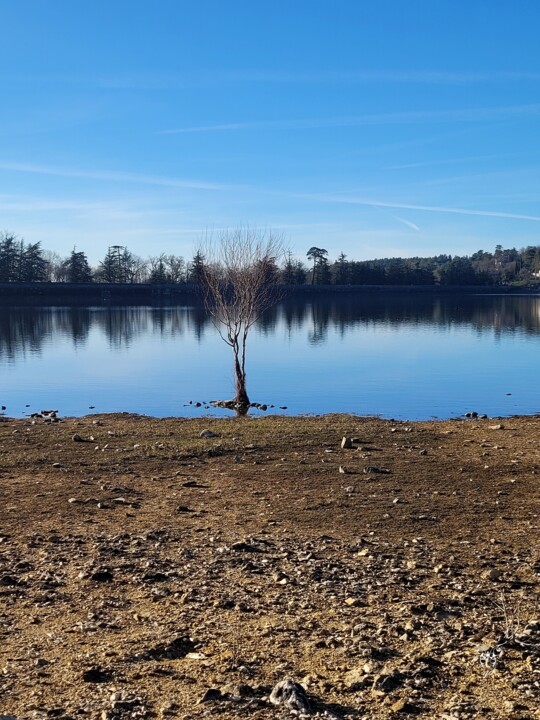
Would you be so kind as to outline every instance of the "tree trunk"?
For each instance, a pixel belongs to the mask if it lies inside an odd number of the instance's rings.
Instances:
[[[234,365],[236,384],[236,395],[234,399],[238,403],[247,407],[250,403],[246,388],[246,378],[245,371],[239,361],[238,354],[235,352]]]

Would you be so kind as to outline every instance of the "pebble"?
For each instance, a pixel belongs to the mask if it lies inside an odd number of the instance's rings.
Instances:
[[[219,688],[208,688],[204,693],[200,699],[198,700],[198,704],[209,702],[213,702],[221,700],[225,697],[223,695]]]
[[[277,683],[272,690],[269,699],[272,704],[279,706],[283,706],[292,711],[296,711],[309,714],[312,710],[311,705],[306,692],[302,685],[289,678],[285,679]]]
[[[501,570],[496,568],[492,568],[483,572],[481,576],[485,579],[488,579],[492,581],[496,581],[500,580],[503,574]]]
[[[387,536],[373,519],[345,541],[337,531],[322,536],[313,519],[313,530],[300,537],[278,516],[272,517],[274,495],[283,489],[260,484],[254,494],[261,507],[261,525],[222,527],[207,513],[198,525],[178,516],[135,528],[117,523],[113,535],[106,513],[92,532],[75,535],[71,521],[53,532],[45,525],[28,530],[24,538],[2,534],[0,632],[10,640],[10,627],[35,629],[23,652],[26,662],[11,660],[0,667],[0,685],[20,681],[24,688],[44,688],[49,681],[40,679],[63,671],[57,658],[73,632],[89,656],[80,655],[72,669],[86,697],[67,701],[62,713],[75,717],[99,717],[103,707],[103,720],[129,720],[146,717],[251,717],[267,714],[276,718],[308,713],[320,718],[361,706],[359,717],[390,719],[421,713],[426,717],[459,717],[506,717],[515,712],[524,715],[523,702],[534,708],[540,656],[529,649],[540,646],[540,629],[535,592],[540,568],[533,548],[511,551],[502,530],[491,544],[493,529],[483,537],[468,533],[439,542],[426,527],[434,491],[439,502],[457,502],[446,487],[418,492],[423,507],[414,508],[414,532]],[[194,497],[205,487],[208,499],[220,484],[196,459],[178,459],[178,476],[161,474],[165,513]],[[357,492],[354,501],[378,504],[382,511],[399,495],[405,503],[390,511],[398,518],[416,501],[401,479],[363,476],[374,496]],[[504,614],[510,619],[522,613],[520,633],[494,669],[478,661],[482,641],[493,649],[505,627]],[[137,469],[135,485],[126,477],[90,480],[101,488],[103,503],[129,505],[133,499],[130,488],[140,488]],[[336,476],[334,463],[321,513],[333,503],[347,512],[349,489]],[[121,672],[117,683],[149,692],[149,700],[109,686],[108,664]],[[492,714],[482,710],[469,679],[476,672]],[[501,612],[490,582],[504,579],[505,613]],[[271,684],[286,674],[295,691],[287,696],[301,708],[287,706],[285,687]],[[48,707],[24,689],[17,702],[33,707]],[[302,489],[297,499],[301,504],[314,502],[309,490]],[[61,631],[55,619],[67,608],[71,612]],[[475,501],[465,477],[460,497]],[[519,491],[508,479],[493,489],[494,498],[500,487]],[[134,628],[133,645],[122,636],[126,628]],[[506,697],[497,697],[497,686],[509,689]],[[25,625],[13,621],[23,609]],[[4,714],[20,705],[3,705]],[[277,707],[269,713],[270,694]],[[0,720],[14,720],[14,716],[0,714]],[[88,502],[73,496],[68,503]],[[296,684],[293,673],[304,680]]]
[[[392,712],[399,713],[406,713],[415,714],[418,712],[418,708],[411,703],[405,698],[401,698],[403,699],[399,699],[392,704],[391,707]]]

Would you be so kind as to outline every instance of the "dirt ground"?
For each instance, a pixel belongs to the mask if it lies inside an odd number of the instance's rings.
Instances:
[[[0,717],[120,720],[124,718],[285,718],[303,711],[313,717],[346,718],[540,718],[540,417],[407,423],[345,416],[220,419],[156,419],[130,415],[96,415],[52,422],[45,418],[0,420]],[[298,684],[289,705],[273,703],[272,688],[287,676]],[[342,437],[352,438],[352,448],[341,448]]]

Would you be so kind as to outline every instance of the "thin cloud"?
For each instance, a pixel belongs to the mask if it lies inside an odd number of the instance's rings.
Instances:
[[[401,84],[447,84],[454,85],[509,81],[540,81],[540,73],[499,71],[500,72],[459,72],[428,70],[411,71],[395,70],[380,70],[337,72],[326,71],[310,72],[279,72],[268,70],[256,70],[218,71],[206,76],[234,82],[243,81],[285,83],[308,83],[312,84],[333,83],[378,83],[383,82]]]
[[[250,191],[269,196],[280,196],[320,202],[355,205],[377,208],[401,209],[471,216],[499,218],[540,222],[540,216],[502,211],[494,211],[394,202],[357,197],[351,195],[288,193],[262,188],[178,179],[160,176],[109,171],[90,171],[20,163],[4,162],[0,161],[0,169],[44,175],[118,182],[125,182],[200,190],[223,191]],[[61,209],[66,206],[60,201],[56,206],[54,201],[48,203],[48,209]],[[413,229],[420,230],[414,224],[401,218],[396,218]],[[80,204],[73,204],[73,209],[84,207]],[[11,202],[4,195],[4,201]],[[91,206],[84,204],[85,209]],[[34,208],[38,209],[34,203]]]
[[[117,182],[124,182],[180,188],[221,191],[231,189],[230,185],[150,175],[110,171],[91,171],[31,164],[6,162],[0,161],[0,169],[26,173],[72,178],[99,180]],[[246,189],[236,185],[234,189]]]
[[[392,170],[413,169],[427,167],[446,165],[467,163],[472,162],[498,160],[515,158],[519,155],[515,153],[507,154],[500,154],[473,156],[453,158],[444,158],[428,161],[407,163],[389,166],[386,167],[387,170]]]
[[[410,221],[405,219],[398,216],[393,216],[395,219],[414,230],[420,233],[420,229],[417,225]]]
[[[165,135],[172,134],[180,134],[213,132],[226,131],[234,131],[239,130],[254,129],[262,127],[272,127],[276,126],[275,123],[264,123],[242,122],[235,123],[228,123],[209,125],[197,126],[160,130],[157,134]]]
[[[438,213],[442,213],[473,216],[490,217],[523,220],[540,222],[540,216],[531,215],[498,211],[477,210],[457,207],[431,206],[373,200],[341,195],[312,195],[312,199],[330,203],[338,203],[365,206],[378,208],[404,209]]]
[[[540,115],[540,103],[523,105],[473,108],[439,111],[421,111],[386,113],[320,118],[309,118],[294,120],[252,121],[191,126],[160,130],[158,133],[163,135],[265,129],[293,130],[298,129],[311,129],[341,127],[350,127],[385,124],[413,124],[425,122],[478,122],[519,117]]]
[[[379,70],[328,71],[322,70],[300,72],[265,69],[233,69],[209,68],[201,71],[180,73],[168,73],[150,72],[91,75],[70,73],[28,74],[15,73],[3,76],[3,81],[19,86],[24,85],[34,86],[38,83],[44,85],[86,86],[109,90],[130,90],[166,92],[191,88],[211,88],[216,86],[249,84],[290,85],[329,85],[333,84],[356,85],[376,84],[462,86],[503,83],[536,82],[540,81],[540,73],[526,71],[458,72],[430,69],[411,71],[397,69]]]
[[[467,85],[490,83],[530,81],[535,82],[540,80],[540,73],[503,71],[495,72],[460,72],[429,70],[410,71],[398,70],[368,70],[346,71],[287,72],[259,68],[261,69],[237,69],[230,70],[210,69],[193,73],[175,74],[154,74],[146,73],[112,75],[88,78],[87,82],[109,89],[170,90],[190,87],[248,83],[289,84],[308,84],[312,85],[331,84],[361,84],[384,83],[390,84]],[[84,78],[64,76],[65,82],[84,82]],[[58,82],[61,78],[52,76],[51,81]]]
[[[0,196],[0,211],[6,212],[10,211],[15,212],[52,212],[59,211],[92,212],[101,211],[106,207],[103,203],[80,202],[65,200],[54,200],[34,198],[27,198],[21,199],[8,196]]]

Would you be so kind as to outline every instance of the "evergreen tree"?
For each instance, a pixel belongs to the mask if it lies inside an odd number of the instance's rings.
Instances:
[[[204,263],[205,259],[201,251],[197,251],[190,264],[188,275],[188,282],[198,285],[202,284],[204,276]]]
[[[165,262],[165,257],[163,254],[157,257],[150,258],[149,262],[150,266],[150,272],[148,282],[152,284],[164,284],[170,281]]]
[[[336,285],[342,285],[349,284],[350,280],[350,276],[349,263],[346,258],[347,257],[342,251],[337,260],[334,264],[333,268],[334,272],[334,281]]]
[[[87,283],[92,282],[93,279],[92,272],[85,253],[81,251],[77,252],[74,248],[66,263],[66,271],[67,281],[73,283]]]
[[[312,280],[312,284],[328,284],[330,281],[330,273],[326,256],[328,255],[328,251],[325,249],[312,246],[306,254],[309,259],[313,260]]]
[[[281,274],[281,283],[288,285],[301,285],[305,283],[306,275],[306,271],[302,262],[294,259],[293,258],[291,251],[287,251],[285,262]]]
[[[100,263],[99,270],[99,274],[103,281],[109,283],[118,283],[125,282],[123,267],[123,251],[126,249],[122,246],[117,245],[113,246],[110,246],[104,259]]]
[[[19,279],[24,282],[36,282],[45,280],[47,272],[46,262],[41,251],[40,243],[29,244],[25,247],[21,240],[21,253],[20,260]]]
[[[0,282],[12,282],[18,280],[20,260],[20,243],[17,241],[16,236],[10,233],[2,233],[0,236]]]
[[[291,250],[289,250],[287,253],[285,262],[283,267],[282,274],[282,282],[287,285],[294,284],[295,271],[294,266],[294,262]]]

